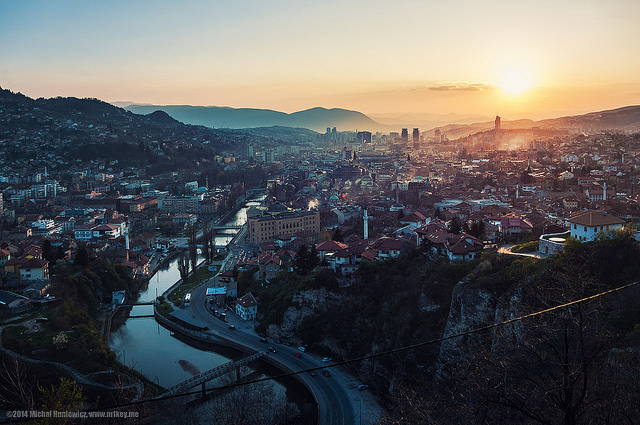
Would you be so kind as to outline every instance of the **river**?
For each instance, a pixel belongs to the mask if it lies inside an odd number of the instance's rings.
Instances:
[[[153,317],[139,318],[127,318],[120,326],[115,325],[110,338],[110,347],[116,354],[120,362],[140,372],[150,380],[166,388],[185,380],[200,372],[210,369],[229,361],[229,358],[205,348],[199,349],[186,344],[175,337],[166,329],[157,324]],[[158,270],[151,279],[147,289],[140,293],[139,302],[152,301],[180,279],[177,267],[177,258],[175,258],[164,267]],[[250,206],[261,204],[257,200],[248,202],[224,225],[243,225],[246,221],[246,212]],[[153,306],[136,306],[130,311],[129,316],[153,314]],[[226,245],[233,236],[233,233],[216,235],[216,245]]]

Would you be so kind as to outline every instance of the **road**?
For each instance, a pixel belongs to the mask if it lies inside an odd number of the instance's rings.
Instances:
[[[185,309],[194,319],[207,323],[209,332],[234,341],[246,347],[247,351],[258,350],[265,350],[269,347],[277,348],[277,353],[269,353],[269,361],[287,372],[303,370],[327,365],[317,356],[306,352],[302,353],[297,348],[275,343],[271,339],[266,343],[260,342],[260,338],[253,329],[253,321],[244,321],[231,312],[228,312],[228,323],[223,322],[212,314],[208,309],[209,305],[205,294],[207,285],[202,285],[192,291],[190,306]],[[352,425],[356,423],[357,415],[356,409],[352,403],[353,395],[348,393],[358,391],[347,387],[353,386],[352,380],[338,368],[330,368],[332,376],[324,376],[319,370],[315,377],[308,373],[300,374],[298,378],[303,381],[317,399],[319,408],[318,415],[318,424]],[[228,329],[230,324],[234,324],[235,330]],[[300,358],[295,357],[294,353],[300,353]]]

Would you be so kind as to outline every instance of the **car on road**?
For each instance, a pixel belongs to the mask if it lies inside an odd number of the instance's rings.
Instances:
[[[293,353],[294,357],[299,358],[303,357],[302,356],[299,352],[295,352]]]
[[[332,358],[328,357],[324,357],[322,360],[323,363],[327,363],[332,361]]]
[[[262,343],[266,343],[269,341],[265,338],[263,337],[258,340]]]
[[[333,374],[330,371],[326,370],[325,370],[322,372],[324,376],[329,377]]]
[[[298,350],[302,352],[305,352],[306,351],[306,347],[302,346],[297,347]]]
[[[368,385],[364,384],[360,384],[362,385],[358,385],[357,388],[358,391],[362,391],[368,389]]]
[[[236,330],[235,325],[229,325],[229,329],[231,330],[235,330],[235,328]]]
[[[318,375],[317,374],[315,371],[311,371],[310,373],[309,371],[310,376],[314,377]]]
[[[273,353],[277,353],[277,348],[276,350],[273,346],[269,346],[271,347],[268,347],[268,351]]]
[[[40,323],[48,321],[48,318],[44,317],[39,317],[35,319],[36,324],[37,323]]]

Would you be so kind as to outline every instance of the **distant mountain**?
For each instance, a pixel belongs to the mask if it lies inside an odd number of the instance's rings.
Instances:
[[[360,129],[364,130],[379,129],[385,126],[359,112],[336,108],[330,109],[318,107],[289,114],[272,110],[264,109],[237,108],[209,106],[169,105],[162,106],[154,105],[138,105],[134,104],[125,107],[128,111],[145,115],[157,110],[164,111],[176,120],[189,124],[203,125],[207,127],[240,129],[247,128],[280,126],[284,127],[305,128],[324,133],[327,127],[335,127],[341,131]]]
[[[593,130],[619,130],[640,131],[640,105],[628,106],[615,109],[589,113],[584,115],[570,116],[552,119],[537,121],[535,126],[546,127],[563,128]]]
[[[274,139],[288,142],[303,141],[314,141],[318,139],[318,133],[305,128],[299,128],[276,126],[270,127],[259,127],[236,130],[238,132],[244,133],[256,136],[262,136]]]
[[[11,147],[11,155],[20,158],[25,154],[18,146],[27,140],[30,148],[45,146],[60,150],[60,155],[64,157],[85,159],[90,158],[103,158],[138,167],[152,164],[160,169],[166,163],[178,161],[187,168],[195,163],[203,164],[219,152],[244,152],[248,143],[260,144],[268,138],[257,135],[251,135],[238,131],[214,129],[208,127],[184,124],[169,116],[166,112],[155,110],[145,115],[139,115],[98,99],[82,99],[71,97],[42,98],[32,99],[20,93],[0,88],[0,140],[12,140],[15,144],[0,144],[2,148]],[[4,159],[2,149],[0,149],[0,158]]]
[[[615,109],[579,115],[534,121],[526,119],[509,121],[503,119],[500,126],[504,129],[529,129],[535,127],[550,129],[559,129],[583,131],[602,131],[606,130],[629,131],[640,131],[640,106],[629,106]],[[433,128],[428,132],[432,134],[437,128],[451,139],[463,137],[494,128],[494,120],[490,121],[463,125],[453,124]]]
[[[387,126],[395,128],[391,131],[399,131],[398,128],[413,128],[417,127],[423,130],[450,124],[468,124],[480,122],[492,119],[488,116],[475,114],[461,114],[451,113],[445,114],[423,113],[378,113],[374,114],[368,114],[369,117],[378,122]]]

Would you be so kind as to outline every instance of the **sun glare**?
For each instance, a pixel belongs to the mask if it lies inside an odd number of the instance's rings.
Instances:
[[[533,77],[530,71],[522,68],[512,67],[504,70],[500,78],[499,84],[498,84],[501,89],[508,94],[513,95],[518,95],[530,89],[533,85]]]

